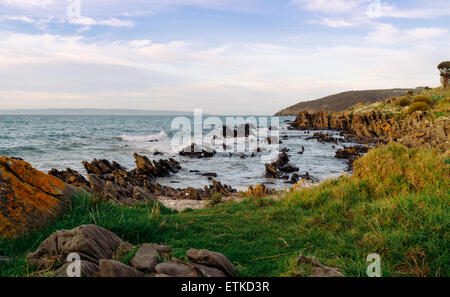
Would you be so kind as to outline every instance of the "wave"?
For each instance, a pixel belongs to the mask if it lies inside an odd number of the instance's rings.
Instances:
[[[163,132],[165,131],[161,131],[157,134],[154,134],[146,136],[133,136],[124,134],[120,136],[120,138],[122,141],[131,142],[146,142],[160,140],[167,139],[168,137],[167,133]]]

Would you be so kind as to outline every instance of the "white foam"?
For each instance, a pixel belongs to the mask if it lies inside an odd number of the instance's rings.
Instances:
[[[151,141],[167,139],[168,137],[167,133],[163,132],[165,131],[160,131],[160,133],[146,136],[132,136],[124,134],[125,135],[120,136],[120,139],[127,142],[147,142]]]

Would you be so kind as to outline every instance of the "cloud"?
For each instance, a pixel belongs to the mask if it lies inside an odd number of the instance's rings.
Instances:
[[[416,42],[420,40],[423,40],[436,38],[448,33],[448,29],[444,28],[430,27],[422,27],[411,29],[402,30],[390,24],[377,24],[374,31],[369,33],[366,38],[370,43],[385,44],[397,44],[407,42]]]
[[[0,5],[2,5],[8,7],[24,9],[25,9],[46,8],[51,6],[51,5],[55,4],[55,0],[0,0]]]
[[[291,4],[308,10],[313,11],[329,14],[338,14],[347,13],[359,7],[362,1],[360,0],[291,0]]]
[[[133,22],[129,20],[123,20],[115,18],[105,19],[95,19],[87,17],[84,17],[80,16],[82,17],[70,18],[67,19],[68,23],[73,24],[85,26],[94,26],[98,25],[103,26],[107,26],[120,28],[121,27],[130,28],[134,26],[134,22]]]
[[[339,19],[321,18],[317,19],[319,20],[313,20],[309,22],[312,23],[321,24],[330,27],[336,28],[351,27],[357,25],[357,23],[351,21]]]
[[[409,46],[393,49],[385,49],[372,46],[343,46],[339,47],[305,48],[272,43],[229,43],[212,47],[185,41],[176,40],[165,43],[153,43],[149,40],[94,42],[81,36],[70,36],[46,34],[37,35],[10,33],[0,33],[0,108],[39,107],[84,107],[166,109],[191,110],[195,108],[203,108],[205,112],[223,114],[239,112],[269,114],[299,101],[316,98],[338,92],[353,89],[404,87],[439,84],[439,78],[435,68],[445,53],[438,47]],[[428,31],[418,28],[402,32],[410,38],[434,35]]]
[[[31,18],[26,16],[16,15],[3,15],[5,16],[0,16],[0,21],[18,21],[31,24],[31,23],[35,23],[35,20]]]

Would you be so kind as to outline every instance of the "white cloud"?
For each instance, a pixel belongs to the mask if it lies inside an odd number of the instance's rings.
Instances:
[[[130,42],[129,41],[129,45],[134,48],[140,47],[144,47],[149,45],[151,44],[151,40],[134,40]]]
[[[133,22],[129,20],[121,20],[116,18],[106,19],[95,19],[87,17],[79,17],[77,18],[68,18],[67,21],[71,24],[73,24],[85,26],[93,26],[97,25],[115,27],[124,27],[129,28],[134,26]]]
[[[56,2],[52,0],[0,0],[0,5],[3,5],[9,7],[24,9],[25,9],[46,8],[54,4]]]
[[[148,40],[105,42],[91,42],[80,36],[68,36],[44,34],[38,35],[3,33],[0,38],[0,108],[39,107],[85,107],[167,109],[189,110],[195,108],[203,108],[205,112],[225,114],[234,112],[267,114],[295,103],[301,99],[311,99],[350,89],[413,87],[420,85],[439,85],[439,79],[436,66],[445,53],[438,47],[408,46],[403,48],[387,49],[372,47],[326,47],[317,49],[287,46],[268,43],[231,43],[211,48],[203,45],[180,41],[153,43]],[[409,38],[433,34],[417,29],[404,32]]]
[[[31,24],[31,23],[35,23],[35,20],[32,18],[26,16],[18,15],[6,15],[4,16],[0,16],[0,21],[18,21]]]
[[[320,19],[311,21],[309,22],[312,23],[321,24],[326,26],[336,28],[351,27],[357,25],[357,23],[351,21],[339,19],[321,18]]]
[[[362,1],[360,0],[292,0],[291,2],[292,4],[304,9],[330,14],[339,14],[351,12],[353,10],[357,9],[360,5]]]
[[[415,42],[421,40],[431,39],[439,37],[447,33],[448,29],[444,28],[430,27],[422,27],[411,29],[402,30],[390,24],[377,24],[374,31],[369,33],[366,38],[369,42],[373,43],[382,44],[397,44],[407,42]]]

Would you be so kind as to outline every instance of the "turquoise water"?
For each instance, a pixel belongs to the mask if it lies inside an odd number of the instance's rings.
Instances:
[[[0,116],[0,155],[19,157],[29,162],[36,168],[45,172],[53,168],[64,169],[69,167],[85,174],[81,162],[99,158],[118,162],[129,169],[134,167],[133,153],[143,154],[152,159],[174,157],[181,163],[183,170],[173,177],[160,180],[160,183],[182,188],[187,186],[202,187],[209,184],[208,179],[190,171],[199,171],[203,173],[213,172],[218,174],[217,180],[239,189],[245,188],[250,184],[265,183],[272,188],[281,188],[285,186],[282,181],[267,180],[264,176],[265,172],[264,162],[259,159],[264,152],[252,158],[241,158],[241,152],[234,153],[230,156],[229,152],[219,152],[215,157],[208,159],[189,159],[178,155],[179,147],[173,148],[171,144],[172,136],[178,131],[170,129],[174,116]],[[346,167],[346,161],[333,158],[339,144],[334,149],[332,144],[321,144],[313,140],[307,141],[303,131],[288,131],[286,121],[294,118],[280,117],[280,123],[282,124],[281,135],[288,135],[288,139],[283,139],[280,148],[288,148],[292,164],[300,168],[300,174],[307,172],[323,180],[330,177],[339,176]],[[306,151],[303,155],[297,154],[303,145]],[[247,151],[245,155],[251,155],[252,151]],[[156,151],[163,154],[155,156]]]

